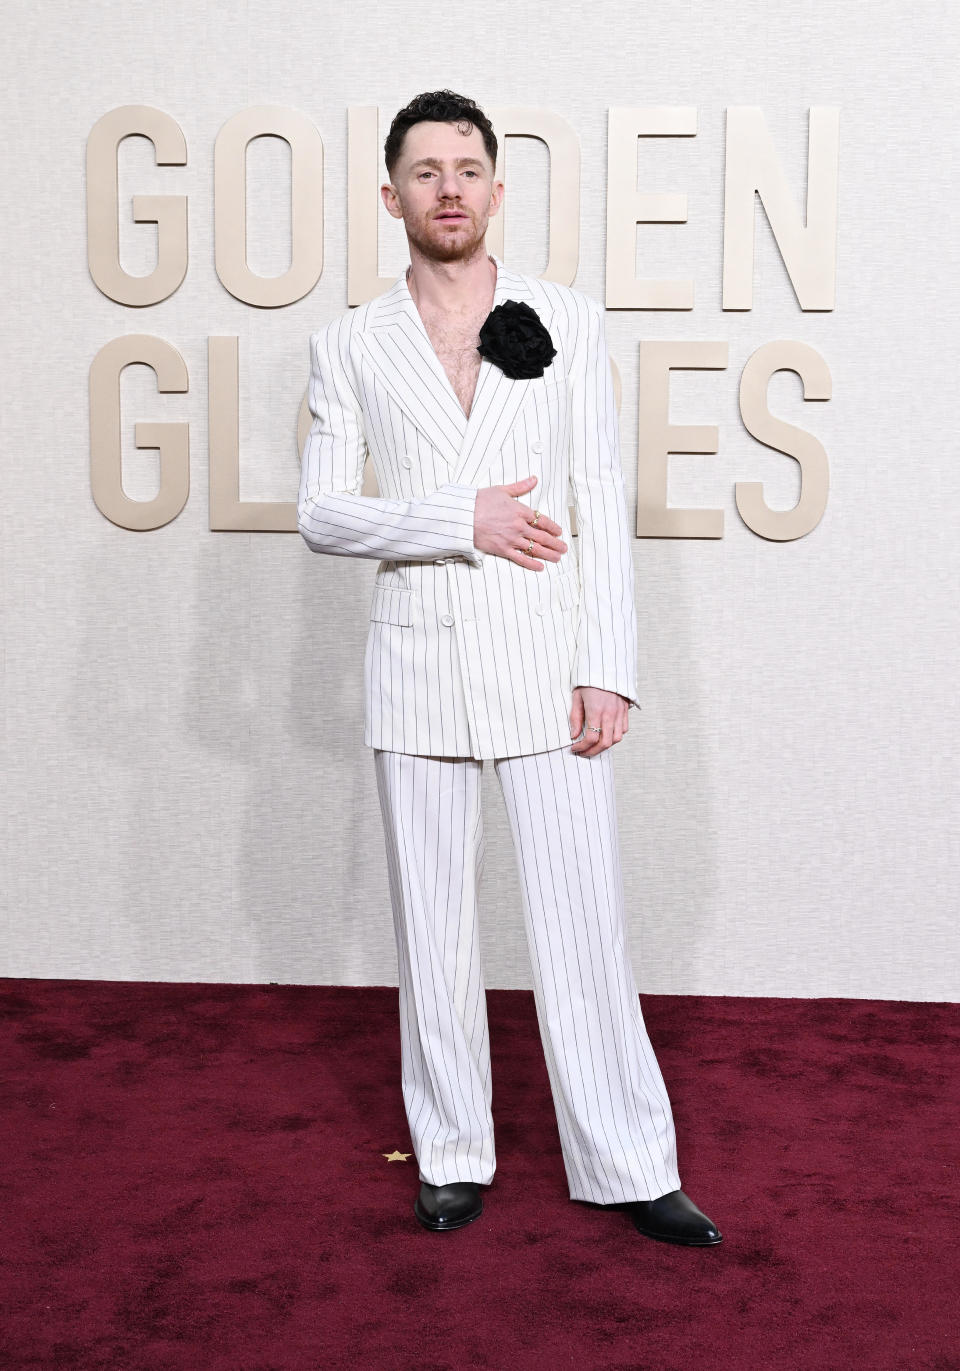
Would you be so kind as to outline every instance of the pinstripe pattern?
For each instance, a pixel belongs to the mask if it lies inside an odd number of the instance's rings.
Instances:
[[[524,922],[533,972],[535,1002],[556,1113],[570,1197],[603,1203],[652,1198],[680,1188],[673,1118],[662,1075],[646,1030],[624,937],[624,911],[611,752],[581,758],[567,747],[539,754],[495,759],[521,874]],[[421,1179],[437,1185],[461,1179],[489,1183],[495,1169],[489,1041],[477,924],[476,894],[484,853],[480,785],[482,760],[432,757],[374,750],[377,784],[383,817],[399,967],[403,1097]]]
[[[586,759],[570,751],[569,718],[574,685],[592,685],[619,692],[636,708],[636,612],[616,416],[602,305],[574,290],[512,272],[497,258],[495,305],[509,298],[529,302],[550,332],[558,355],[542,378],[512,379],[483,357],[470,414],[466,416],[436,354],[403,277],[382,296],[311,334],[310,433],[303,454],[298,510],[300,533],[313,551],[378,559],[364,663],[365,743],[374,749],[399,964],[403,1096],[422,1181],[491,1180],[495,1167],[489,1042],[475,900],[484,856],[480,788],[483,759],[492,759],[502,788],[521,874],[525,928],[533,968],[536,1006],[571,1197],[603,1203],[652,1198],[679,1188],[672,1110],[645,1027],[624,939],[623,897],[610,751]],[[571,548],[568,504],[572,491],[578,524],[578,554],[536,573],[473,546],[473,518],[478,488],[514,482],[530,473],[540,478],[528,502],[557,522]],[[368,453],[382,494],[373,499],[360,495]]]
[[[636,621],[632,564],[616,416],[602,305],[576,290],[511,271],[498,258],[494,304],[523,299],[539,313],[558,352],[542,378],[514,380],[482,358],[474,400],[467,418],[433,348],[403,276],[379,298],[335,319],[310,336],[311,371],[307,398],[314,418],[302,456],[298,517],[300,533],[312,551],[378,559],[364,661],[364,743],[375,749],[478,760],[543,752],[568,744],[572,687],[588,684],[621,693],[638,709]],[[568,553],[538,573],[473,546],[473,515],[478,488],[516,481],[530,473],[539,479],[527,502],[560,524]],[[368,453],[382,494],[375,498],[360,496]],[[571,540],[568,505],[573,494],[579,539]]]

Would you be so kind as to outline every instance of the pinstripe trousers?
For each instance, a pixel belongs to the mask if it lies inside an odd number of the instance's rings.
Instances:
[[[602,1204],[657,1197],[680,1187],[672,1112],[660,1069],[647,1033],[624,937],[624,904],[610,748],[588,759],[565,748],[493,760],[510,823],[521,880],[524,927],[532,965],[535,1005],[550,1083],[570,1197]],[[466,757],[441,758],[374,749],[398,956],[402,1092],[420,1179],[437,1185],[465,1179],[489,1185],[495,1169],[489,1039],[477,920],[477,890],[485,857],[480,785],[483,760]]]

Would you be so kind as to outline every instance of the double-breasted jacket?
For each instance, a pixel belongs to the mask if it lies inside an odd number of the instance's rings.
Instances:
[[[468,418],[437,357],[403,275],[385,293],[311,333],[308,401],[313,421],[302,454],[297,525],[310,550],[377,560],[364,661],[364,743],[370,747],[426,755],[489,758],[543,751],[569,744],[573,686],[586,685],[617,692],[638,708],[636,608],[613,385],[605,337],[605,311],[597,301],[574,289],[512,271],[498,257],[494,305],[520,299],[534,309],[550,333],[557,354],[540,378],[514,379],[483,357]],[[474,506],[479,488],[513,482],[530,474],[539,479],[523,500],[561,525],[568,552],[538,572],[474,546]],[[368,455],[373,461],[380,496],[360,495]],[[570,502],[576,514],[577,538],[571,539]]]

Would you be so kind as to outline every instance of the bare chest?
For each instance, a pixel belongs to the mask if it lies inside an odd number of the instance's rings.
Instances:
[[[490,310],[483,309],[470,316],[459,316],[429,315],[423,322],[435,352],[467,417],[472,407],[481,360],[477,347],[479,340],[479,330]]]

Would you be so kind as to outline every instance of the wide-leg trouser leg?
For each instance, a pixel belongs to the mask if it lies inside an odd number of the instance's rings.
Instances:
[[[665,1085],[645,1027],[630,961],[624,946],[624,909],[612,764],[609,750],[587,759],[564,748],[494,761],[509,818],[520,872],[525,928],[532,963],[535,1001],[571,1198],[604,1203],[653,1198],[680,1187],[673,1119]],[[480,796],[481,762],[468,758],[433,758],[375,750],[377,781],[384,824],[399,966],[402,1088],[420,1179],[436,1184],[467,1179],[488,1183],[495,1169],[489,1043],[478,935],[476,897],[484,850]]]
[[[379,797],[383,819],[399,969],[402,1093],[421,1180],[437,1185],[467,1179],[488,1185],[495,1169],[488,1021],[480,955],[476,895],[484,852],[480,791],[482,762],[469,758],[434,758],[375,749],[374,754]]]
[[[557,1117],[570,1197],[603,1204],[651,1199],[680,1188],[673,1116],[663,1078],[645,1027],[631,963],[625,947],[624,903],[612,761],[609,748],[588,759],[564,748],[494,761],[511,825],[521,878],[525,926],[534,977],[535,1002]]]

